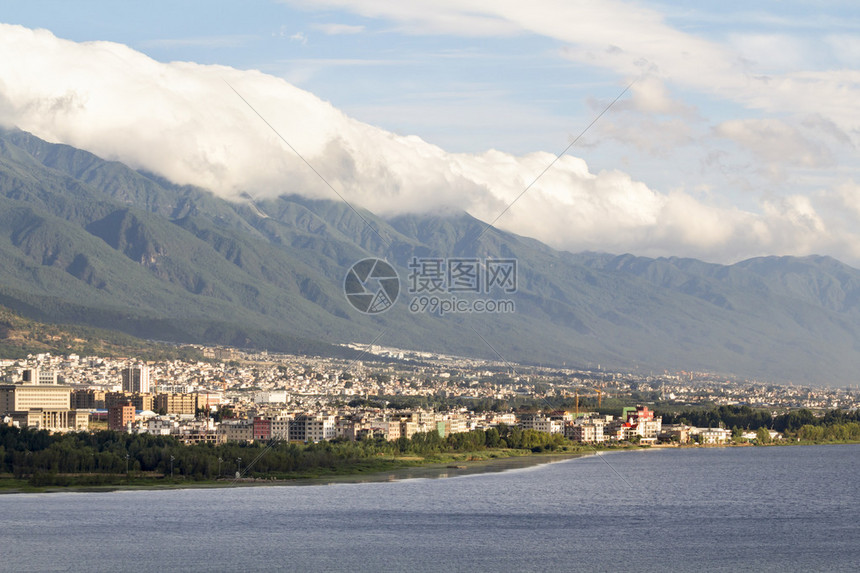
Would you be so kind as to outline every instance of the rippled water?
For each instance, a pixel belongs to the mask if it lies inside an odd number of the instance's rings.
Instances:
[[[10,571],[142,571],[167,570],[215,571],[330,570],[369,571],[539,571],[558,570],[762,571],[857,570],[860,563],[860,485],[860,445],[669,450],[625,452],[588,457],[502,473],[378,483],[193,490],[68,493],[0,496],[0,569]]]

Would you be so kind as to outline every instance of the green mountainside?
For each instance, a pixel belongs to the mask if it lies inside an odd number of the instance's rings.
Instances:
[[[57,356],[75,354],[82,356],[121,357],[137,358],[145,360],[179,360],[194,361],[205,360],[203,353],[195,347],[171,345],[142,340],[121,332],[85,326],[48,324],[24,318],[6,308],[0,306],[0,356],[13,359],[25,358],[30,354],[50,353]]]
[[[68,146],[51,144],[19,131],[0,132],[0,303],[27,317],[43,321],[91,325],[156,340],[210,343],[317,354],[343,352],[332,344],[360,342],[522,362],[633,368],[703,370],[767,378],[829,384],[854,383],[860,362],[860,272],[828,257],[770,257],[724,266],[687,259],[659,259],[557,251],[533,240],[492,229],[468,215],[405,215],[387,221],[339,202],[302,199],[294,188],[271,200],[229,202],[199,188],[179,186]],[[516,258],[518,291],[510,296],[517,306],[514,314],[434,314],[409,312],[408,265],[412,257]],[[343,294],[344,277],[352,264],[366,257],[383,257],[394,265],[401,279],[401,299],[385,314],[366,316],[352,308]]]

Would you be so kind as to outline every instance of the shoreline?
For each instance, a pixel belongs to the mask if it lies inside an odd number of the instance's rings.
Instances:
[[[360,472],[284,479],[246,478],[182,483],[122,484],[107,485],[53,486],[0,489],[0,495],[58,493],[66,492],[79,493],[103,493],[125,491],[153,490],[206,489],[246,487],[299,486],[311,486],[345,484],[382,483],[415,479],[440,479],[490,473],[498,473],[596,455],[607,450],[599,450],[592,452],[536,453],[473,460],[437,462],[364,473]]]
[[[800,442],[786,442],[767,444],[735,443],[723,444],[670,444],[608,448],[593,448],[589,451],[509,454],[503,456],[475,459],[419,462],[415,465],[405,465],[391,469],[313,476],[282,479],[266,478],[248,478],[212,480],[193,482],[117,484],[103,485],[31,486],[0,488],[0,495],[58,493],[102,493],[126,491],[233,488],[238,487],[307,486],[396,482],[414,479],[440,479],[510,471],[609,453],[618,452],[675,449],[709,449],[713,448],[813,446],[860,444],[856,441],[822,443]]]

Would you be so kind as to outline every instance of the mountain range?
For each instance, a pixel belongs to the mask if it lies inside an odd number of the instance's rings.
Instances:
[[[386,219],[336,200],[309,200],[291,188],[275,199],[228,201],[198,187],[178,186],[158,177],[68,146],[49,143],[19,130],[0,131],[0,304],[35,320],[88,325],[157,340],[231,345],[300,353],[343,354],[342,342],[360,342],[517,362],[654,371],[705,371],[753,378],[833,385],[855,383],[860,362],[860,271],[829,257],[761,257],[726,266],[681,258],[659,258],[557,251],[537,241],[492,228],[465,213],[403,215]],[[436,260],[449,258],[516,261],[517,292],[491,294],[514,302],[515,313],[435,313],[409,311],[410,262],[415,259]],[[400,297],[386,313],[367,315],[355,310],[344,294],[344,280],[353,264],[368,257],[388,260],[400,278]]]

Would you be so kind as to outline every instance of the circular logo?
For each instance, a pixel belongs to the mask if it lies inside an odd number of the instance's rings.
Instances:
[[[344,284],[344,292],[349,303],[360,312],[367,314],[379,314],[388,310],[394,303],[398,296],[400,288],[399,278],[394,268],[384,260],[373,258],[368,258],[355,263],[347,273]]]

